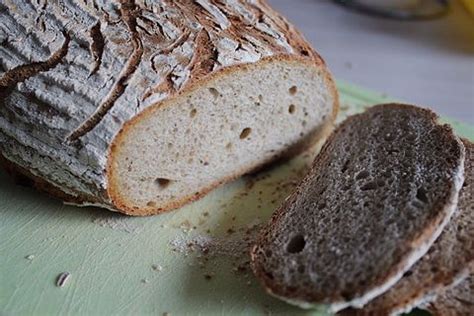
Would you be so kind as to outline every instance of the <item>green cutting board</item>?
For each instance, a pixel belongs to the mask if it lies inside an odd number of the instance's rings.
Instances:
[[[27,188],[17,186],[4,173],[0,173],[0,315],[164,315],[271,314],[318,314],[290,306],[266,294],[249,271],[247,247],[261,223],[268,219],[274,209],[288,195],[314,155],[314,151],[305,153],[290,161],[254,175],[244,177],[215,190],[202,199],[173,212],[158,216],[143,218],[132,218],[95,208],[80,208],[69,206]],[[388,101],[387,97],[339,82],[341,109],[339,120],[368,106]],[[463,137],[474,139],[474,127],[448,120]],[[57,285],[57,277],[64,272],[71,274],[62,287]]]

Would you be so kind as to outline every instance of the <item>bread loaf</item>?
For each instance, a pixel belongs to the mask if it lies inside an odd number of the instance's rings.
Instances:
[[[330,137],[315,160],[311,170],[296,190],[275,213],[257,241],[251,254],[253,271],[270,293],[287,301],[303,307],[325,306],[332,313],[348,307],[361,307],[393,286],[412,265],[426,253],[448,222],[456,207],[463,180],[464,147],[450,127],[437,123],[437,116],[431,111],[408,105],[386,104],[372,107],[364,113],[352,116],[342,123]]]
[[[0,2],[0,103],[0,149],[4,164],[12,171],[30,178],[37,187],[78,205],[95,205],[132,215],[155,214],[178,207],[201,196],[216,186],[281,157],[293,155],[307,147],[330,129],[337,111],[338,99],[333,81],[323,61],[291,24],[262,1],[161,0],[157,1],[104,1],[36,2],[20,1]]]

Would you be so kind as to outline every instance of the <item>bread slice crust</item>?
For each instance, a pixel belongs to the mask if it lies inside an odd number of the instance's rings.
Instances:
[[[313,168],[296,190],[275,213],[268,225],[264,228],[261,235],[251,253],[253,270],[255,274],[261,281],[268,292],[289,302],[305,308],[309,308],[320,305],[326,305],[331,312],[336,312],[348,307],[361,307],[375,297],[383,293],[396,283],[411,266],[427,252],[429,248],[439,235],[455,210],[463,179],[464,148],[461,142],[454,134],[451,128],[437,123],[437,117],[433,112],[410,105],[396,104],[386,104],[376,106],[361,114],[352,116],[342,123],[329,138],[314,163]],[[420,231],[413,230],[410,235],[403,239],[403,246],[393,251],[393,258],[387,262],[386,267],[377,273],[373,274],[369,282],[364,284],[355,286],[351,284],[338,288],[326,290],[317,288],[318,284],[312,281],[304,285],[294,282],[289,285],[281,275],[275,276],[275,270],[282,264],[290,265],[294,262],[303,262],[298,256],[289,254],[287,262],[282,254],[276,264],[271,264],[265,259],[266,253],[274,252],[281,244],[276,245],[277,241],[287,240],[290,236],[282,237],[277,232],[285,228],[298,211],[289,212],[288,210],[306,191],[304,189],[312,185],[312,180],[321,172],[321,168],[327,167],[332,156],[333,144],[346,139],[348,134],[347,130],[354,124],[370,124],[370,116],[378,113],[388,119],[386,123],[390,126],[391,114],[402,113],[417,115],[434,128],[447,145],[451,146],[454,159],[451,163],[449,181],[443,183],[447,186],[446,194],[435,202],[430,213]],[[345,275],[333,276],[335,282],[343,282]],[[306,274],[306,269],[301,278],[311,280],[312,275]],[[346,156],[356,159],[357,155],[350,153]],[[390,141],[391,136],[387,133],[386,138]],[[319,271],[312,271],[313,275],[317,275]],[[304,262],[309,266],[313,262]],[[338,265],[334,261],[328,264]],[[315,196],[314,203],[318,202]],[[316,253],[313,258],[320,254]]]

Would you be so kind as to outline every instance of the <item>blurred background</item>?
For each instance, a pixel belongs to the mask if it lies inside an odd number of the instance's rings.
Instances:
[[[386,18],[362,13],[340,4],[343,1],[321,0],[268,0],[272,6],[292,21],[303,33],[325,60],[336,79],[348,81],[366,88],[378,91],[400,100],[432,108],[439,113],[469,124],[474,124],[474,13],[466,9],[471,5],[474,9],[474,0],[464,0],[449,1],[450,10],[436,19],[409,21]],[[392,5],[395,1],[384,0],[372,1],[366,0],[360,2]],[[399,4],[407,0],[398,0]]]

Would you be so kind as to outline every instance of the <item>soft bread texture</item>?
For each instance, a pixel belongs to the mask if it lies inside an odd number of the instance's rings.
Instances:
[[[396,283],[413,264],[426,253],[449,220],[455,210],[463,180],[464,146],[449,126],[438,124],[436,115],[431,111],[408,105],[386,104],[376,106],[343,122],[329,138],[314,162],[312,169],[295,191],[275,213],[270,222],[263,230],[251,253],[253,271],[271,294],[303,307],[323,305],[333,312],[352,306],[361,307]]]
[[[427,309],[430,311],[433,316],[472,316],[474,312],[474,275],[471,275],[458,285],[453,288],[448,290],[437,298],[435,301],[428,305]]]
[[[464,183],[459,196],[458,209],[444,229],[442,234],[430,249],[427,254],[408,271],[404,275],[402,279],[388,291],[372,301],[361,310],[354,310],[340,312],[344,315],[388,315],[408,312],[413,308],[428,302],[453,284],[458,283],[472,272],[474,268],[474,144],[467,140],[463,140],[466,151]],[[474,313],[474,298],[472,308]]]
[[[319,69],[308,63],[282,60],[278,62],[268,62],[255,66],[246,66],[229,73],[224,73],[169,102],[144,113],[126,127],[113,144],[109,170],[109,194],[116,205],[128,210],[137,210],[141,213],[154,213],[179,206],[184,202],[195,199],[213,187],[283,156],[297,153],[328,132],[335,114],[334,107],[336,101],[330,79]]]
[[[84,206],[93,205],[136,216],[155,214],[175,208],[200,197],[216,186],[278,159],[296,154],[309,146],[330,130],[338,108],[337,91],[324,62],[294,26],[263,1],[198,1],[176,0],[150,1],[139,0],[91,1],[69,0],[67,7],[61,2],[8,1],[0,4],[0,24],[6,44],[0,51],[0,161],[10,172],[29,178],[33,186],[71,203]]]

